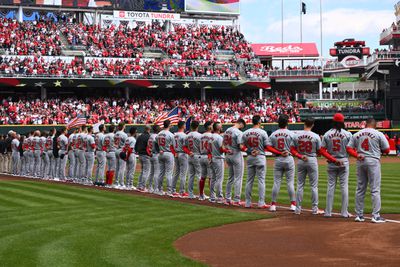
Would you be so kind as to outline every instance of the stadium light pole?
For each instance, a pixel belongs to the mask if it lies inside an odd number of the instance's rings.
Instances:
[[[303,10],[303,6],[302,1],[304,0],[299,0],[300,12],[300,43],[302,43],[302,20]]]
[[[322,13],[322,0],[320,0],[320,47],[321,61],[323,57],[323,30]]]
[[[284,39],[284,0],[281,0],[281,43],[283,47]]]

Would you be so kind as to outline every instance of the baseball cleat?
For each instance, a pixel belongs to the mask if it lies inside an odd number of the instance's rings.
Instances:
[[[297,210],[296,209],[296,205],[291,204],[290,206],[290,210],[293,211]]]
[[[179,195],[180,198],[188,198],[189,196],[189,194],[185,192],[181,193]]]
[[[315,215],[319,215],[324,214],[324,211],[319,209],[313,209],[312,214]]]
[[[198,199],[198,200],[203,201],[207,199],[205,195],[200,195]]]
[[[172,197],[177,198],[175,197],[180,197],[180,194],[176,192],[174,192],[173,194],[172,192]]]
[[[212,198],[209,198],[208,201],[212,203],[216,203],[216,199]]]
[[[269,209],[269,211],[274,212],[276,212],[276,205],[271,205]]]
[[[373,222],[371,223],[385,223],[386,221],[384,218],[380,217],[373,217],[371,221]]]
[[[245,206],[245,204],[243,202],[239,201],[235,201],[231,203],[232,206],[239,207]]]
[[[219,204],[224,204],[225,202],[224,198],[219,198],[215,201]]]
[[[354,216],[350,213],[348,213],[341,216],[344,218],[351,218]]]
[[[232,203],[232,201],[228,199],[226,199],[223,204],[227,206],[230,206]]]
[[[197,196],[193,194],[189,194],[188,198],[190,199],[194,199],[199,198]]]
[[[364,222],[365,220],[364,216],[358,216],[355,218],[355,222]]]
[[[265,204],[257,207],[260,209],[268,209],[272,206]]]

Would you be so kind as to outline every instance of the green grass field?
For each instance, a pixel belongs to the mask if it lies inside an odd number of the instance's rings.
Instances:
[[[0,266],[195,266],[199,264],[182,257],[173,247],[173,242],[181,236],[192,231],[225,224],[268,217],[268,211],[264,215],[183,203],[134,195],[96,190],[95,188],[83,188],[60,184],[41,183],[31,180],[10,181],[0,180]],[[399,179],[400,163],[383,163],[382,168],[382,213],[400,213],[400,183]],[[320,165],[320,208],[325,208],[326,178],[326,166]],[[354,210],[355,174],[355,166],[352,165],[350,179],[350,212]],[[272,184],[272,169],[270,160],[267,176],[267,200],[269,203]],[[279,200],[283,203],[287,203],[286,183],[283,183]],[[310,206],[310,191],[308,185],[305,192],[304,206]],[[340,207],[340,191],[337,189],[335,197],[335,209]],[[370,211],[370,199],[369,194],[366,199],[366,210]],[[255,197],[257,188],[253,189]]]

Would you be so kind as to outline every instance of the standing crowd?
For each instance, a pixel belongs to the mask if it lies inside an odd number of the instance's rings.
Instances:
[[[252,128],[245,131],[246,123],[243,119],[238,119],[234,125],[223,132],[221,123],[208,121],[204,125],[204,132],[199,132],[200,123],[195,120],[191,122],[189,134],[185,132],[185,121],[178,122],[178,131],[173,134],[170,130],[170,120],[164,121],[162,130],[158,125],[144,127],[144,132],[138,135],[135,127],[131,127],[127,135],[124,123],[109,126],[107,132],[105,126],[101,125],[97,128],[83,126],[68,132],[66,128],[45,132],[35,131],[24,137],[12,131],[9,132],[11,151],[11,173],[15,175],[60,181],[76,182],[91,185],[111,187],[122,190],[134,190],[172,197],[206,200],[215,203],[249,208],[256,207],[274,212],[278,209],[277,202],[282,180],[285,175],[291,210],[296,214],[302,213],[303,191],[308,177],[311,189],[312,215],[323,214],[327,217],[331,216],[336,183],[339,181],[342,197],[341,217],[352,217],[348,210],[349,155],[357,159],[356,221],[361,222],[365,220],[363,216],[365,192],[370,184],[372,201],[372,222],[379,223],[386,222],[380,215],[380,184],[381,180],[380,155],[389,153],[389,145],[384,135],[375,129],[377,123],[372,119],[368,119],[366,128],[353,135],[344,129],[344,116],[338,112],[333,118],[333,127],[321,138],[312,131],[314,119],[306,119],[304,131],[294,132],[288,130],[289,117],[281,114],[278,119],[279,128],[269,136],[262,128],[260,115],[252,116]],[[328,186],[325,212],[319,209],[318,186],[318,158],[320,154],[328,160]],[[265,203],[266,155],[267,151],[276,156],[273,171],[274,180],[270,205]],[[247,177],[245,187],[245,201],[241,202],[246,153]],[[257,204],[253,204],[252,199],[253,185],[256,179],[258,184],[258,197]],[[141,166],[137,183],[133,183],[137,160]],[[223,187],[225,163],[229,171],[224,195]],[[297,193],[295,189],[295,157],[298,158],[297,167]],[[207,179],[210,191],[210,196],[204,195]],[[198,180],[198,190],[195,190],[195,180]]]

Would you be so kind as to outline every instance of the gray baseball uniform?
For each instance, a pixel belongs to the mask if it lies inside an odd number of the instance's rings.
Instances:
[[[265,206],[265,186],[266,166],[265,147],[271,144],[268,135],[263,129],[259,128],[254,128],[246,130],[243,134],[242,141],[248,149],[247,168],[248,175],[245,192],[246,196],[246,207],[251,207],[252,201],[252,193],[253,185],[255,177],[257,177],[258,181],[259,198],[258,203],[259,208]],[[256,150],[258,154],[254,157],[251,153]]]
[[[27,138],[28,146],[27,158],[28,158],[27,162],[28,164],[27,171],[27,175],[32,176],[34,175],[34,168],[33,170],[34,164],[34,151],[33,140],[33,136],[31,136]]]
[[[28,154],[27,156],[29,149],[29,143],[28,145],[29,139],[27,138],[25,138],[23,142],[23,156],[21,159],[21,175],[25,176],[29,174],[29,170]]]
[[[40,141],[42,149],[42,163],[40,171],[40,177],[44,178],[46,175],[46,170],[47,170],[50,163],[50,161],[47,152],[46,141],[46,137],[42,136]]]
[[[220,202],[223,198],[222,188],[224,176],[224,159],[225,157],[221,150],[223,146],[223,137],[219,134],[213,134],[213,141],[211,144],[211,152],[212,156],[211,165],[211,169],[210,192],[210,201],[218,199]]]
[[[45,170],[45,178],[51,178],[55,177],[55,170],[56,160],[53,154],[53,140],[54,136],[48,136],[46,140],[47,154],[49,159],[49,163],[48,168],[49,169]]]
[[[188,190],[189,196],[190,198],[194,198],[194,181],[196,176],[199,180],[201,175],[200,158],[201,158],[200,153],[201,138],[202,136],[199,132],[195,131],[197,132],[190,132],[187,136],[187,144],[189,149],[193,154],[193,155],[189,157],[188,164],[189,179],[188,182]]]
[[[124,145],[126,151],[131,151],[129,156],[127,159],[127,181],[126,183],[128,188],[132,188],[133,187],[133,183],[134,175],[136,167],[136,159],[135,148],[136,140],[132,135],[125,140]]]
[[[86,145],[85,141],[87,133],[79,133],[77,137],[77,145],[76,145],[78,152],[78,156],[79,172],[77,175],[78,178],[83,178],[85,177],[86,167],[86,159],[85,157]]]
[[[158,180],[159,186],[158,190],[161,192],[163,188],[163,180],[165,175],[167,182],[167,194],[173,194],[172,183],[172,178],[174,167],[174,156],[171,151],[171,147],[173,147],[174,143],[174,135],[168,130],[163,130],[156,136],[157,143],[160,151],[159,160],[159,176]]]
[[[95,147],[96,149],[95,141],[93,135],[89,134],[87,134],[85,139],[86,149],[85,155],[86,161],[86,167],[85,178],[92,180],[93,174],[93,170],[95,155]]]
[[[20,158],[19,147],[20,143],[18,139],[14,138],[11,142],[12,158],[12,174],[15,175],[19,175],[19,172],[18,167],[20,162]]]
[[[226,155],[226,162],[228,166],[228,179],[226,187],[226,199],[228,202],[232,200],[232,186],[233,188],[233,202],[240,202],[241,196],[243,179],[244,169],[244,161],[242,153],[240,146],[242,143],[242,139],[243,133],[238,128],[234,127],[230,127],[225,131],[224,136],[224,146],[232,152],[232,153]]]
[[[116,165],[116,160],[114,142],[114,133],[107,133],[104,137],[104,145],[106,153],[107,165],[108,171],[115,171]]]
[[[59,156],[57,159],[57,168],[58,166],[57,176],[60,180],[64,180],[65,178],[66,166],[67,162],[67,158],[68,138],[63,134],[59,136],[57,140],[57,144],[59,148]]]
[[[335,129],[331,129],[323,135],[322,143],[322,147],[326,148],[329,153],[337,159],[343,163],[343,166],[338,166],[333,163],[329,162],[327,169],[328,176],[327,191],[326,207],[324,216],[331,216],[337,179],[339,179],[340,187],[342,196],[341,209],[341,214],[344,218],[349,216],[348,209],[348,190],[349,168],[349,164],[348,155],[346,149],[348,145],[352,138],[352,134],[346,130],[342,129],[339,131]]]
[[[175,172],[173,176],[173,182],[172,184],[173,192],[176,192],[176,187],[178,179],[180,182],[180,186],[179,193],[181,194],[185,192],[186,180],[187,173],[188,169],[188,155],[184,152],[184,147],[187,147],[187,135],[183,132],[177,132],[174,136],[174,147],[177,154],[177,157],[175,157]]]
[[[150,159],[151,166],[150,170],[149,179],[148,185],[149,183],[149,188],[150,192],[158,192],[158,187],[159,167],[159,162],[158,158],[159,156],[159,152],[158,145],[156,141],[157,134],[153,133],[152,133],[149,138],[147,146],[148,146],[149,151],[151,151],[152,155]]]
[[[68,159],[69,161],[69,170],[68,174],[69,178],[75,178],[76,176],[75,170],[76,168],[76,164],[75,153],[74,148],[76,144],[76,134],[71,134],[68,139],[69,139]]]
[[[104,144],[104,134],[100,132],[96,134],[96,140],[95,138],[96,148],[96,154],[97,164],[95,174],[95,181],[98,183],[104,183],[104,179],[106,163],[106,154]]]
[[[359,155],[363,155],[365,159],[357,162],[357,182],[355,210],[356,210],[357,216],[363,216],[364,210],[364,202],[366,190],[369,182],[371,192],[372,204],[372,214],[374,218],[380,217],[381,201],[380,191],[381,179],[381,167],[380,160],[382,151],[389,149],[389,144],[383,133],[371,128],[366,128],[354,134],[348,146],[356,149]]]
[[[271,199],[273,204],[277,202],[278,197],[283,176],[285,174],[286,178],[287,188],[289,199],[292,203],[295,201],[295,191],[294,187],[295,167],[294,158],[290,155],[286,157],[276,156],[274,164],[274,184],[272,190],[272,195]],[[281,152],[286,151],[290,152],[291,147],[294,146],[294,141],[295,137],[294,133],[287,129],[278,129],[270,135],[271,145],[277,150]]]
[[[200,160],[201,178],[204,179],[211,176],[211,165],[208,158],[208,155],[211,154],[211,145],[213,141],[213,134],[211,133],[207,133],[207,132],[203,134],[202,135],[200,139],[200,153],[201,157]]]
[[[124,178],[126,167],[126,161],[120,158],[120,154],[127,138],[128,138],[128,136],[125,132],[121,131],[119,131],[115,133],[114,138],[114,144],[116,151],[115,158],[116,156],[116,162],[115,179],[114,183],[115,185],[124,186],[125,184]]]
[[[78,178],[81,171],[79,161],[79,155],[80,151],[78,148],[78,136],[82,133],[77,133],[73,135],[72,142],[74,142],[74,144],[69,146],[71,147],[75,157],[74,156],[75,163],[75,167],[73,171],[73,177],[71,178]]]
[[[33,175],[34,177],[38,177],[40,176],[40,172],[42,157],[41,159],[42,150],[40,137],[36,136],[32,138],[32,144],[34,151],[34,160],[30,163],[34,165],[30,168],[33,170]]]
[[[317,153],[321,147],[321,141],[320,137],[316,134],[310,131],[302,131],[295,136],[294,143],[299,153],[308,157],[308,161],[304,161],[300,159],[298,161],[298,181],[297,188],[296,211],[297,213],[301,212],[301,206],[303,198],[304,188],[307,175],[308,175],[310,183],[311,189],[312,199],[312,208],[313,212],[318,212],[318,168]]]

